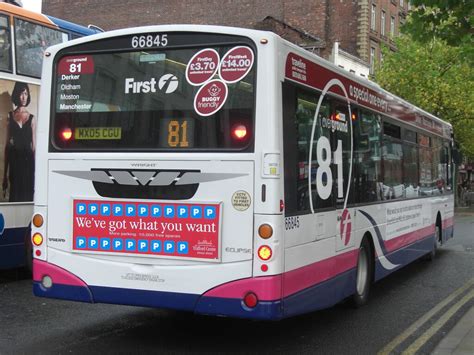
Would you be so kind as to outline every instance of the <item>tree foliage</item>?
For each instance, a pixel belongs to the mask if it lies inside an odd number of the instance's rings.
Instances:
[[[377,68],[375,79],[382,87],[421,108],[451,123],[453,126],[456,139],[459,143],[464,154],[474,159],[474,75],[471,65],[463,59],[461,47],[448,46],[445,41],[438,39],[432,39],[429,43],[423,44],[415,41],[409,36],[405,35],[395,39],[398,49],[397,53],[385,48],[383,63]]]
[[[474,62],[474,41],[473,37],[474,33],[473,29],[474,21],[474,0],[411,0],[413,7],[407,22],[403,28],[404,32],[410,34],[414,39],[423,43],[428,43],[434,38],[444,40],[448,45],[453,46],[460,47],[463,54],[469,61]]]

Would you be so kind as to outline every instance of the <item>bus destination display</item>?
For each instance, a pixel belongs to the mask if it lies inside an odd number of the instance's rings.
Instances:
[[[87,55],[83,56],[71,56],[62,58],[58,65],[58,87],[57,109],[61,111],[73,111],[77,112],[86,111],[90,111],[92,104],[89,102],[85,102],[81,97],[81,75],[87,75],[94,74],[94,61],[92,56]]]

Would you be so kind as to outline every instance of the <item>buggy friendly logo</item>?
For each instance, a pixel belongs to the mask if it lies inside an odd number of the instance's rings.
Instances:
[[[125,78],[125,88],[124,90],[125,94],[155,93],[159,90],[167,94],[171,94],[177,90],[179,83],[178,79],[175,75],[171,74],[165,74],[157,81],[154,77],[149,80],[140,81],[136,81],[135,78]]]

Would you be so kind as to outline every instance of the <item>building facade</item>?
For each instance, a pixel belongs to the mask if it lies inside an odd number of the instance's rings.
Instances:
[[[179,2],[168,0],[74,0],[43,0],[43,13],[85,25],[94,24],[106,30],[148,25],[179,23],[221,25],[261,29],[274,31],[284,38],[324,57],[329,60],[334,43],[338,42],[339,48],[350,55],[360,58],[368,64],[373,64],[380,59],[380,48],[383,43],[395,49],[392,37],[398,34],[400,23],[404,21],[408,7],[406,0],[231,0],[183,0]]]

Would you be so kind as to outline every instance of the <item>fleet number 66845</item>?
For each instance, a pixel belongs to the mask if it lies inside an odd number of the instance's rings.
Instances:
[[[148,34],[149,35],[134,36],[132,37],[131,44],[133,48],[144,48],[159,47],[163,47],[167,46],[168,42],[167,34],[160,34],[156,35]]]

